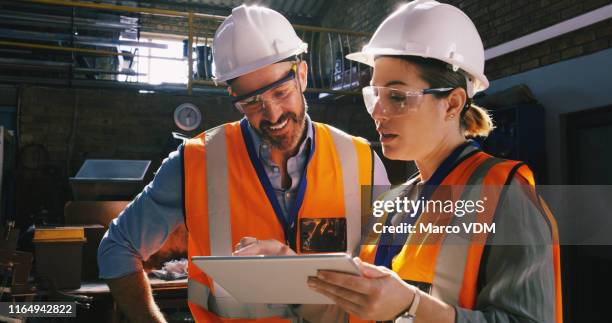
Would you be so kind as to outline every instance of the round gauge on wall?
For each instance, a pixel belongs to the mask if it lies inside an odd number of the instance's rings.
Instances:
[[[182,130],[186,131],[190,131],[194,130],[200,126],[202,121],[202,116],[200,111],[196,105],[189,103],[183,103],[176,108],[174,112],[174,120],[176,125]]]

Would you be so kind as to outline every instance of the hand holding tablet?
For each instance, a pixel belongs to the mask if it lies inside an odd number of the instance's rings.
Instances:
[[[308,277],[317,275],[318,270],[328,270],[360,275],[359,268],[350,255],[342,253],[324,254],[285,256],[196,256],[191,258],[193,262],[234,298],[243,303],[290,304],[334,304],[331,300],[325,296],[310,289],[307,284]]]

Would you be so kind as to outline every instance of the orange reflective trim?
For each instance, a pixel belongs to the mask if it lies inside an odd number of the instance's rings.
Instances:
[[[479,151],[462,162],[453,169],[449,175],[447,175],[440,185],[441,186],[461,185],[465,185],[474,171],[480,166],[483,162],[492,157],[492,156],[486,153]]]
[[[403,247],[401,251],[394,259],[392,263],[392,269],[399,274],[402,279],[428,283],[432,283],[434,278],[437,259],[444,240],[444,234],[429,234],[417,231],[417,234],[411,234],[408,242]],[[440,186],[445,190],[436,190],[432,196],[432,200],[444,200],[443,194],[460,197],[464,186],[473,172],[485,161],[492,156],[482,152],[477,152],[459,164],[445,177]],[[432,223],[434,225],[449,225],[452,220],[452,215],[448,215],[442,216],[438,214],[431,214],[425,213],[420,216],[415,225],[426,224]],[[452,192],[447,189],[452,186]]]
[[[485,176],[482,183],[481,195],[480,199],[488,201],[484,212],[477,214],[477,223],[488,224],[492,223],[499,201],[502,192],[508,178],[512,171],[520,162],[508,160],[497,164],[492,167]],[[459,297],[459,306],[470,309],[474,308],[477,294],[477,282],[482,255],[486,242],[488,234],[484,232],[472,234],[472,242],[469,247],[467,259],[464,272],[462,286]]]
[[[192,264],[191,257],[195,255],[209,255],[211,251],[207,250],[202,250],[199,243],[194,240],[190,233],[188,236],[188,260],[188,279],[194,279],[203,284],[209,287],[212,293],[214,293],[214,285],[209,277],[194,264]]]
[[[366,140],[357,137],[353,137],[353,142],[357,154],[359,165],[359,183],[361,187],[360,191],[361,201],[361,226],[367,225],[371,212],[372,194],[373,186],[373,156],[371,148]]]
[[[300,218],[304,217],[326,218],[341,217],[345,216],[344,211],[343,169],[336,151],[334,143],[328,128],[324,125],[315,122],[315,143],[316,147],[312,159],[308,165],[306,177],[307,183],[306,190],[303,203],[299,213]]]
[[[553,247],[552,245],[554,271],[555,275],[555,303],[556,307],[555,309],[556,323],[563,323],[562,292],[562,281],[560,259],[561,259],[560,252],[559,238],[557,222],[545,201],[540,197],[538,196],[543,213],[546,217],[550,226],[552,237]]]
[[[232,247],[243,237],[250,236],[263,240],[272,239],[284,242],[285,240],[283,229],[277,218],[248,154],[239,122],[225,125],[227,161],[229,171],[228,185],[230,204]]]
[[[562,293],[562,281],[561,272],[560,257],[561,259],[560,252],[560,247],[559,244],[553,245],[553,255],[555,278],[555,303],[556,307],[555,309],[556,323],[562,323],[563,321]]]
[[[191,261],[191,256],[196,255],[206,255],[210,254],[210,246],[208,236],[209,229],[208,224],[206,176],[206,170],[205,163],[206,159],[205,140],[205,133],[186,141],[184,149],[184,174],[189,174],[184,177],[185,189],[185,200],[186,224],[189,229],[188,234],[188,271],[189,279],[196,279],[200,282],[207,285],[212,291],[213,287],[209,278],[196,266]],[[198,241],[194,241],[194,236]]]
[[[315,129],[315,150],[309,163],[307,168],[306,179],[307,183],[302,205],[298,213],[298,226],[300,220],[306,218],[341,218],[346,217],[344,201],[343,171],[330,130],[324,125],[319,123],[313,122]],[[298,231],[296,242],[298,249],[301,244],[301,236]]]
[[[436,266],[436,262],[441,246],[443,239],[436,239],[436,242],[429,240],[434,238],[430,236],[420,235],[414,243],[411,236],[410,242],[404,245],[400,253],[393,259],[392,268],[404,280],[409,280],[432,283]],[[458,185],[458,191],[454,190],[450,193],[454,196],[457,194],[461,195],[461,185],[465,185],[475,169],[492,156],[482,152],[478,152],[463,161],[452,170],[442,182],[441,186]],[[378,245],[371,244],[362,246],[359,258],[373,265]],[[351,314],[348,322],[353,323],[363,323],[372,321],[363,320]],[[434,221],[438,225],[442,219],[433,217],[426,221]],[[424,223],[423,214],[415,224]],[[437,191],[435,193],[438,199],[441,192]],[[444,221],[449,221],[452,219],[444,219]],[[418,244],[416,241],[422,241]]]
[[[364,320],[354,315],[349,315],[349,323],[375,323],[375,321]]]
[[[368,245],[363,245],[360,253],[359,258],[363,261],[372,264],[374,264],[376,251],[377,249],[377,245],[375,244],[366,244]]]
[[[273,239],[284,241],[283,230],[266,195],[248,155],[241,131],[240,124],[237,122],[224,125],[227,164],[229,168],[227,185],[230,208],[230,215],[232,245],[245,236],[252,236],[261,239]],[[315,123],[316,149],[307,169],[307,185],[303,203],[298,215],[301,218],[318,218],[345,217],[343,186],[342,167],[330,130],[324,125]],[[207,200],[205,138],[203,134],[188,141],[184,149],[186,222],[189,228],[188,251],[189,258],[194,255],[210,255],[208,205]],[[199,322],[290,322],[289,320],[275,317],[259,319],[231,319],[221,318],[191,302],[189,306],[194,317]],[[359,174],[348,174],[348,176],[362,176],[371,172],[371,159],[368,151],[367,158],[359,152],[367,149],[366,144],[360,142],[354,145],[358,149]],[[189,279],[194,279],[208,286],[214,294],[212,281],[190,261],[189,266]]]
[[[525,179],[529,185],[535,187],[536,183],[535,182],[535,177],[533,173],[530,168],[526,166],[528,165],[523,165],[518,169],[517,174],[519,175]]]
[[[366,140],[357,137],[353,137],[352,140],[356,150],[358,158],[359,164],[359,181],[360,185],[371,185],[372,181],[372,154],[371,149],[369,145]]]
[[[527,194],[534,204],[540,211],[549,225],[551,232],[552,245],[553,265],[555,277],[555,317],[557,323],[563,323],[562,292],[562,281],[560,260],[561,258],[560,253],[559,236],[557,223],[555,218],[549,208],[547,204],[542,197],[538,195],[535,189],[535,182],[533,174],[529,168],[525,166],[520,167],[517,173],[522,176],[517,178],[521,182],[526,185],[530,184]]]

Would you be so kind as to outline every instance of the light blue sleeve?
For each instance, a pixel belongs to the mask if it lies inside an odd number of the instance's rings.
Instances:
[[[171,233],[184,221],[182,191],[182,159],[178,150],[169,155],[163,162],[152,181],[144,189],[111,223],[99,246],[97,255],[100,277],[104,279],[118,278],[143,269],[142,262],[160,249]]]

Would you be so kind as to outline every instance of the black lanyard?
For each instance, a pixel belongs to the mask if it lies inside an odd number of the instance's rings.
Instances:
[[[244,118],[240,124],[242,134],[251,162],[254,167],[260,182],[272,207],[279,222],[283,228],[285,241],[292,249],[296,250],[297,224],[298,213],[303,202],[307,185],[306,175],[309,163],[314,153],[315,147],[315,129],[313,124],[311,124],[313,132],[311,145],[307,157],[307,161],[302,172],[298,189],[297,195],[295,199],[288,210],[289,214],[288,221],[284,216],[274,190],[261,162],[257,156],[252,138],[249,131],[248,121]]]

